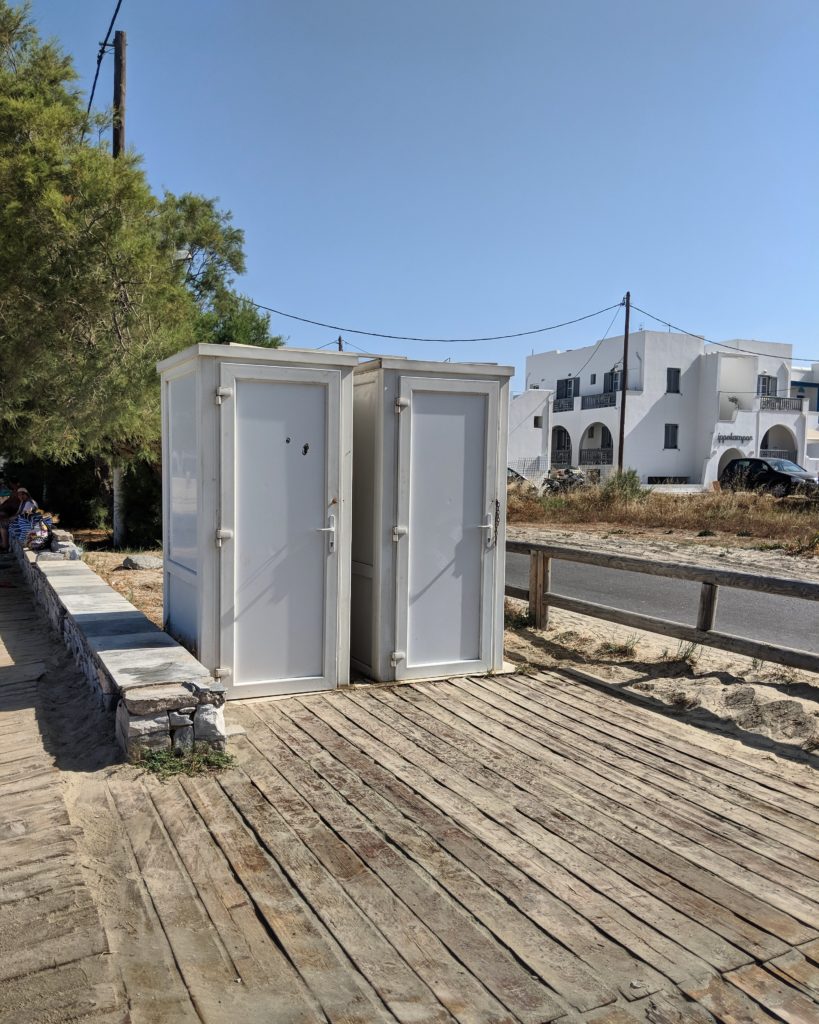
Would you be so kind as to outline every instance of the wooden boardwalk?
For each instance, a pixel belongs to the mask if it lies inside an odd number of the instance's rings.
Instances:
[[[368,688],[230,705],[228,720],[246,730],[231,742],[240,766],[217,777],[160,783],[129,769],[85,765],[70,821],[63,801],[64,773],[49,753],[43,708],[43,654],[57,643],[43,632],[12,570],[0,595],[0,897],[0,1024],[77,1021],[93,1024],[371,1024],[538,1024],[549,1021],[643,1024],[819,1024],[819,776],[813,768],[756,751],[555,673]],[[106,878],[106,887],[87,887],[83,877]]]
[[[85,882],[77,840],[79,829],[71,822],[64,798],[61,774],[45,744],[41,724],[42,703],[39,680],[48,674],[47,659],[54,645],[37,616],[25,585],[12,560],[0,556],[0,1024],[28,1024],[35,1021],[81,1020],[101,1024],[122,1021],[123,994],[109,957],[110,947],[93,898]]]
[[[507,1022],[586,1021],[609,1024],[722,1021],[818,1024],[819,1008],[819,779],[810,768],[780,763],[554,673],[352,690],[230,706],[247,735],[233,742],[241,767],[215,780],[185,780],[179,785],[141,783],[156,813],[148,826],[139,787],[124,778],[112,783],[113,794],[177,961],[206,1021],[222,1021],[230,978],[240,978],[245,1014],[258,995],[273,1021]],[[192,899],[179,922],[179,901],[167,900],[167,886],[184,887]]]

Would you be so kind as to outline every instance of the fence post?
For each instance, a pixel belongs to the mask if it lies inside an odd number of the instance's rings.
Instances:
[[[539,551],[530,551],[529,605],[529,614],[535,629],[546,630],[548,626],[548,596],[551,585],[551,558]]]
[[[703,631],[709,631],[713,629],[715,619],[719,587],[716,585],[702,582],[701,587],[697,620],[697,629]]]

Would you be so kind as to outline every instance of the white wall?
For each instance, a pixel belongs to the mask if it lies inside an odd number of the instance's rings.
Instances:
[[[551,392],[539,390],[529,390],[512,397],[510,404],[508,454],[509,465],[513,465],[512,460],[532,458],[542,455],[548,455],[550,434],[549,411]],[[541,417],[542,426],[538,427],[534,425],[535,417]]]
[[[727,348],[706,344],[703,339],[678,333],[639,331],[630,336],[629,383],[626,406],[624,466],[636,469],[643,481],[650,477],[686,477],[695,482],[715,480],[720,459],[727,450],[737,448],[750,455],[758,454],[765,431],[776,424],[789,427],[795,436],[798,457],[806,458],[806,416],[787,410],[762,410],[756,394],[758,375],[766,372],[777,379],[777,396],[789,396],[792,352],[790,345],[738,339],[726,343]],[[605,424],[613,435],[616,465],[622,395],[618,394],[616,406],[583,410],[581,397],[602,394],[605,373],[621,366],[623,340],[621,336],[571,351],[558,350],[529,356],[526,365],[527,386],[554,389],[561,378],[580,377],[580,395],[569,412],[551,412],[551,430],[560,425],[568,431],[572,442],[572,463],[578,464],[580,447],[593,447],[600,434],[599,424]],[[680,369],[680,394],[667,393],[667,368]],[[664,448],[665,424],[677,424],[678,446],[673,450]],[[819,380],[819,364],[799,372],[802,381]],[[819,398],[819,389],[804,387],[815,404]],[[586,434],[591,427],[596,432],[590,440]],[[718,436],[731,438],[720,442]]]

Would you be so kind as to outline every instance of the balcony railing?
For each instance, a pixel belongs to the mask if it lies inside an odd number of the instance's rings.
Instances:
[[[760,409],[764,411],[785,411],[802,412],[802,407],[803,399],[790,397],[766,396],[761,396],[760,401]]]
[[[583,396],[581,400],[581,409],[592,409],[608,407],[612,407],[616,405],[616,392],[605,392],[601,394]]]
[[[558,467],[568,467],[571,463],[571,449],[554,449],[551,453],[551,465]]]
[[[797,453],[796,451],[776,449],[760,449],[760,458],[774,458],[785,459],[794,462],[796,461]]]
[[[553,412],[556,413],[569,411],[573,411],[574,407],[574,397],[570,397],[566,398],[555,399],[553,403]]]
[[[598,448],[596,449],[581,449],[579,455],[579,463],[581,466],[586,465],[613,465],[613,448]]]

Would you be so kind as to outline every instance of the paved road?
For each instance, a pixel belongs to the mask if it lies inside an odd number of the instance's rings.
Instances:
[[[695,582],[669,579],[581,564],[555,560],[552,564],[552,587],[558,594],[695,625],[700,585]],[[725,588],[720,588],[715,629],[723,632],[819,653],[819,610],[814,602]],[[507,584],[528,588],[529,558],[525,555],[507,554]]]

